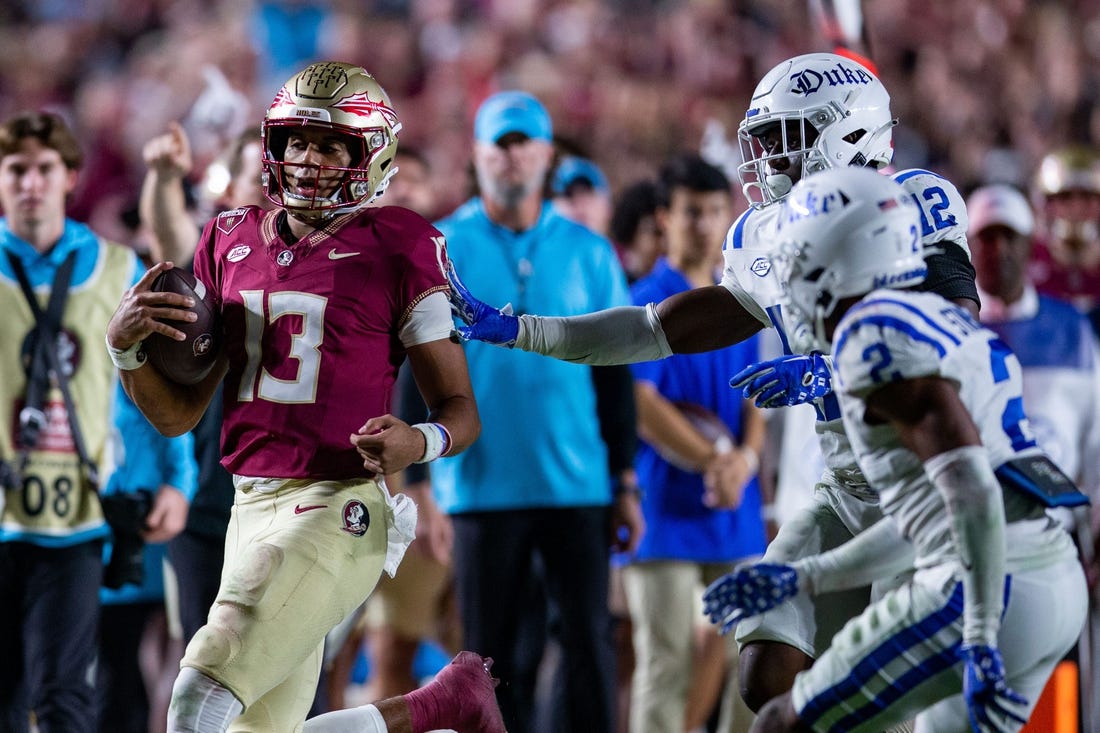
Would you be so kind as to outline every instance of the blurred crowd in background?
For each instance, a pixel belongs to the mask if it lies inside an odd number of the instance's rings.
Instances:
[[[431,164],[442,212],[468,195],[468,142],[476,106],[494,89],[527,89],[546,102],[560,136],[602,165],[614,192],[652,173],[670,153],[702,145],[718,156],[735,132],[756,81],[780,59],[801,53],[829,48],[816,32],[806,3],[729,0],[7,0],[0,4],[0,116],[31,107],[58,110],[72,123],[89,156],[70,214],[125,242],[142,174],[141,146],[174,120],[183,120],[196,149],[196,177],[235,132],[257,124],[279,84],[308,60],[325,57],[362,65],[382,81],[405,124],[401,143],[424,150]],[[893,99],[897,168],[927,166],[943,174],[965,191],[981,183],[1000,181],[1026,186],[1043,154],[1063,143],[1100,141],[1100,3],[1080,2],[876,0],[865,7],[870,53]]]
[[[813,18],[813,3],[755,0],[0,0],[0,120],[22,110],[45,109],[64,116],[83,146],[85,162],[67,213],[109,239],[145,249],[137,202],[147,169],[142,152],[146,143],[181,122],[193,153],[189,192],[196,223],[210,216],[230,177],[222,155],[243,131],[258,134],[264,112],[281,83],[312,60],[338,60],[366,67],[388,92],[403,125],[395,185],[379,203],[402,203],[433,219],[452,212],[471,193],[470,153],[475,111],[486,97],[502,89],[523,89],[535,95],[550,111],[559,150],[592,160],[560,168],[551,190],[567,200],[576,177],[623,203],[618,227],[606,199],[596,224],[572,214],[622,245],[653,228],[654,181],[663,162],[684,151],[699,151],[736,183],[739,158],[736,132],[757,81],[781,60],[808,52],[833,50]],[[1007,183],[1029,193],[1044,155],[1070,144],[1100,147],[1100,3],[1077,0],[876,0],[863,3],[866,50],[893,99],[895,168],[928,167],[952,181],[964,195],[985,184]],[[784,426],[785,451],[805,452],[797,442],[814,443],[811,414],[800,432]],[[802,460],[804,471],[789,471],[788,481],[810,487],[819,466]],[[647,272],[652,259],[635,269],[626,250],[620,252],[631,280]],[[409,199],[429,172],[429,204]],[[1095,279],[1078,288],[1096,303]],[[734,195],[735,215],[747,204]]]

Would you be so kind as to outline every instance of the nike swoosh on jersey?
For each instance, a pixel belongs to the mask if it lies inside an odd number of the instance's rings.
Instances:
[[[354,252],[338,253],[334,247],[328,254],[328,258],[331,260],[338,260],[354,256],[361,254],[358,252]]]
[[[327,505],[308,505],[306,506],[296,505],[294,509],[294,514],[301,514],[313,510],[327,508]]]

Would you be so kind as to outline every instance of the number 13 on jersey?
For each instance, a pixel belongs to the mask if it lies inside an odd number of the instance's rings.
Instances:
[[[316,401],[321,362],[320,347],[323,341],[325,312],[328,299],[315,294],[293,291],[280,291],[267,295],[265,305],[265,291],[260,290],[241,291],[246,314],[245,333],[246,365],[242,374],[237,396],[239,401],[248,402],[257,399],[286,404],[309,404]],[[282,318],[295,315],[301,318],[300,329],[289,333],[290,341],[289,358],[297,361],[295,377],[291,379],[277,378],[261,365],[261,343],[266,331]]]

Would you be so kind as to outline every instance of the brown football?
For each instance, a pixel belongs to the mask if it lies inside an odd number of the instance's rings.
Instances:
[[[155,332],[144,340],[144,349],[150,362],[160,373],[173,382],[185,385],[193,385],[205,378],[212,368],[220,351],[222,338],[221,318],[213,291],[187,270],[180,268],[173,268],[158,275],[151,287],[154,292],[172,292],[193,297],[196,304],[191,309],[198,317],[194,322],[164,320],[163,322],[185,333],[187,337],[181,342],[164,335]]]
[[[698,404],[685,401],[677,401],[673,404],[695,429],[707,440],[713,443],[722,438],[731,441],[731,444],[736,445],[731,431],[721,417],[712,411]],[[676,467],[689,472],[698,472],[691,460],[668,449],[664,448],[659,451],[664,459]]]

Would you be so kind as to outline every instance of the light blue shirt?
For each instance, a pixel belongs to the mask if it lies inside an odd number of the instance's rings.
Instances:
[[[600,435],[591,368],[527,352],[471,341],[465,348],[482,425],[481,437],[463,453],[432,463],[432,482],[440,507],[448,513],[512,509],[609,505],[611,497],[606,448]],[[546,202],[534,228],[516,233],[489,220],[480,199],[475,198],[435,225],[447,238],[448,255],[470,290],[485,302],[501,306],[510,302],[517,313],[567,317],[630,303],[625,278],[611,244],[603,237],[561,216]]]
[[[70,287],[75,288],[82,286],[94,275],[99,265],[99,237],[86,225],[66,218],[62,237],[47,253],[40,253],[29,243],[16,236],[10,229],[6,218],[0,218],[0,250],[10,250],[21,262],[33,288],[51,285],[57,270],[72,251],[77,251]],[[0,253],[0,275],[15,282],[16,277],[7,256]],[[136,283],[144,273],[141,267],[135,267],[132,284]]]

